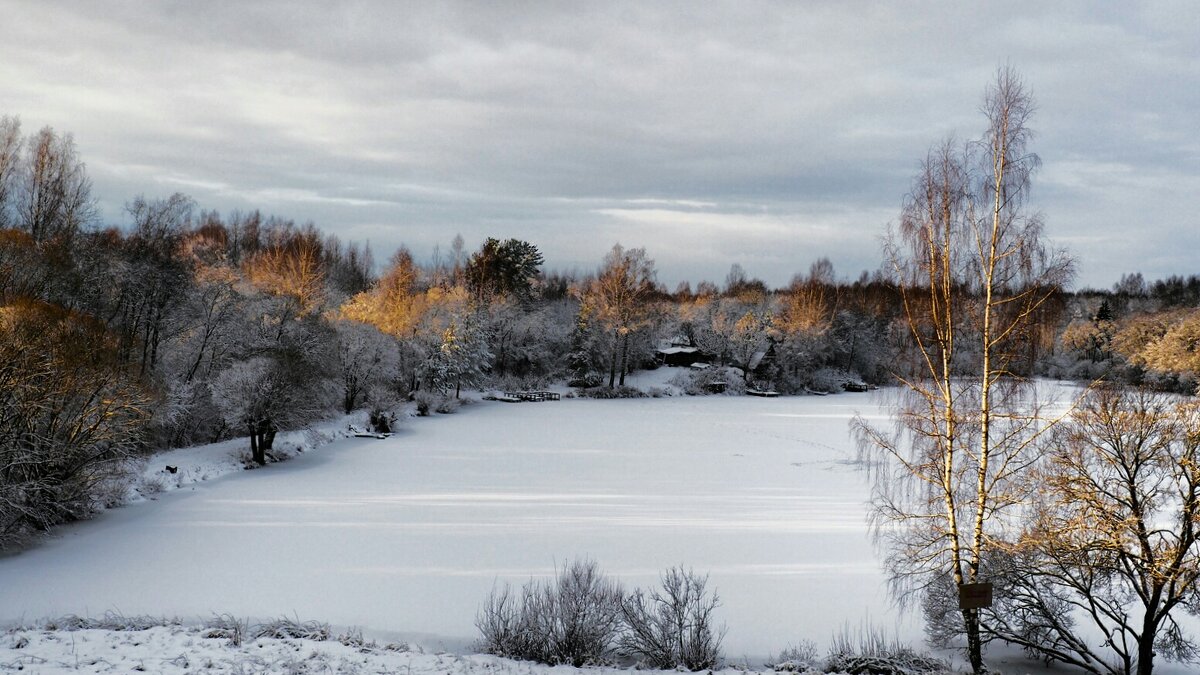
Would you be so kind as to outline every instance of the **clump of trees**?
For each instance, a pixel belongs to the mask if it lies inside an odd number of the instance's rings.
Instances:
[[[671,568],[662,575],[660,588],[625,593],[620,585],[606,577],[593,560],[579,559],[561,569],[554,579],[544,582],[531,580],[517,592],[508,585],[494,589],[480,610],[475,622],[482,635],[481,648],[486,653],[555,665],[563,664],[577,666],[610,664],[619,656],[651,668],[698,671],[720,666],[724,627],[716,623],[715,611],[719,604],[717,595],[707,590],[707,578],[681,568]]]
[[[885,251],[900,295],[909,347],[896,375],[902,383],[895,436],[860,419],[854,424],[864,450],[877,464],[874,498],[876,534],[888,545],[890,576],[901,599],[921,600],[934,624],[965,638],[973,671],[983,672],[981,614],[977,608],[961,609],[937,592],[939,579],[951,579],[955,587],[978,582],[987,574],[986,561],[1023,499],[1020,470],[1034,460],[1034,442],[1041,431],[1035,414],[1027,411],[1031,395],[1021,374],[1032,366],[1023,360],[1041,309],[1069,279],[1072,265],[1064,255],[1046,251],[1040,243],[1041,222],[1024,209],[1030,181],[1039,159],[1028,150],[1033,101],[1015,72],[1002,68],[983,100],[988,126],[982,138],[961,148],[950,138],[930,150],[905,204],[899,229],[890,236]]]
[[[1000,602],[985,625],[991,636],[1020,645],[1038,657],[1070,664],[1098,675],[1150,675],[1156,656],[1191,662],[1200,652],[1180,621],[1180,612],[1196,613],[1200,575],[1200,413],[1196,401],[1138,389],[1107,386],[1092,390],[1064,422],[1055,428],[1045,456],[1028,478],[1039,487],[1030,501],[1032,513],[1017,536],[997,552]],[[1106,636],[1101,647],[1088,637],[1096,634]]]
[[[71,139],[45,128],[32,137],[23,139],[17,119],[0,117],[0,227],[0,306],[0,549],[31,533],[86,516],[101,504],[107,483],[124,469],[122,463],[138,449],[140,432],[150,416],[150,393],[137,374],[124,366],[130,352],[91,308],[104,271],[90,267],[95,250],[80,243],[82,228],[94,210],[89,185]]]
[[[1151,301],[1140,275],[1123,278],[1112,294],[1082,293],[1072,297],[1063,290],[1071,275],[1071,259],[1041,245],[1041,223],[1025,206],[1029,183],[1039,161],[1028,149],[1033,99],[1012,69],[1001,69],[984,98],[988,129],[980,139],[963,145],[949,138],[930,149],[904,205],[899,226],[888,238],[885,253],[901,308],[905,340],[897,343],[895,377],[901,384],[892,432],[857,419],[854,426],[874,479],[872,527],[888,552],[887,564],[896,597],[922,606],[930,638],[936,645],[962,644],[974,671],[984,673],[983,646],[996,639],[1024,647],[1031,655],[1107,675],[1151,674],[1156,656],[1190,661],[1199,653],[1178,615],[1198,608],[1200,475],[1196,470],[1200,428],[1194,402],[1122,386],[1129,382],[1195,381],[1193,311]],[[1028,376],[1086,362],[1097,366],[1071,371],[1092,378],[1110,378],[1115,384],[1093,387],[1066,417],[1046,417]],[[995,595],[991,607],[962,601],[962,593],[985,582]]]

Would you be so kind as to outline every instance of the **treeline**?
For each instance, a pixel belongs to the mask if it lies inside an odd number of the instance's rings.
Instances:
[[[1072,296],[1066,323],[1060,329],[1056,355],[1044,364],[1046,374],[1054,377],[1084,381],[1105,380],[1179,393],[1196,393],[1200,377],[1200,276],[1174,276],[1151,283],[1146,283],[1140,273],[1126,274],[1110,291],[1085,289]]]

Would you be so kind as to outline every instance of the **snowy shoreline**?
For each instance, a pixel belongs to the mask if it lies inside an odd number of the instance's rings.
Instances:
[[[160,494],[194,486],[198,483],[210,481],[253,468],[249,463],[249,437],[237,437],[216,443],[158,451],[142,459],[143,466],[127,492],[125,501],[113,508],[155,499]],[[286,461],[304,453],[313,451],[336,441],[354,436],[352,428],[365,428],[365,412],[356,412],[299,429],[278,433],[271,454],[277,461]]]

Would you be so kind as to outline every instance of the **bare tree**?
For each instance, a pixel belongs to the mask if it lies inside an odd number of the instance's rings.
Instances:
[[[984,628],[1044,659],[1062,661],[1099,675],[1151,675],[1156,654],[1180,660],[1194,659],[1200,653],[1175,618],[1180,609],[1195,611],[1200,573],[1200,408],[1196,403],[1146,391],[1105,388],[1092,392],[1056,431],[1045,463],[1035,475],[1040,488],[1034,519],[1013,551],[1005,606],[987,621]],[[1077,617],[1105,636],[1104,647],[1097,647],[1074,627]]]
[[[649,325],[649,297],[655,289],[655,270],[653,261],[647,257],[644,248],[625,249],[617,243],[606,256],[598,275],[585,289],[582,300],[585,317],[595,317],[613,335],[608,388],[613,388],[620,371],[620,385],[623,386],[628,367],[629,338],[631,333]]]
[[[716,622],[715,611],[720,605],[718,595],[707,590],[708,577],[680,567],[673,567],[661,574],[661,589],[635,590],[624,598],[621,609],[626,627],[620,638],[621,651],[652,668],[667,670],[681,667],[694,672],[719,667],[722,658],[720,647],[726,628]]]
[[[347,414],[353,412],[375,386],[386,386],[392,384],[396,376],[397,350],[395,341],[371,325],[342,318],[332,322],[337,338],[338,360],[340,368],[342,388],[342,409]]]
[[[133,219],[133,230],[122,246],[125,260],[124,271],[118,278],[119,292],[117,296],[113,326],[122,337],[121,354],[124,360],[139,363],[141,375],[154,371],[158,363],[160,346],[169,333],[179,333],[183,328],[170,326],[179,306],[184,303],[189,287],[189,270],[177,250],[180,241],[190,222],[194,201],[177,192],[167,199],[148,200],[140,195],[125,207]]]
[[[1032,442],[1043,428],[1035,413],[1025,414],[1031,394],[1015,368],[1021,345],[1029,336],[1039,309],[1072,274],[1071,260],[1060,252],[1048,252],[1040,242],[1041,221],[1025,209],[1031,178],[1040,160],[1028,150],[1033,100],[1014,70],[1001,68],[983,100],[989,128],[982,139],[962,150],[950,139],[932,148],[905,204],[898,232],[890,236],[884,249],[904,306],[903,320],[914,346],[907,370],[896,370],[905,394],[896,416],[899,434],[891,435],[859,418],[854,424],[864,451],[883,462],[876,473],[874,526],[892,552],[889,565],[894,588],[903,598],[936,597],[926,592],[935,581],[949,577],[959,586],[984,580],[984,563],[995,542],[1013,532],[1005,517],[1023,500],[1021,472],[1032,460]],[[983,672],[979,609],[961,610],[961,632],[966,635],[968,656],[975,672]]]
[[[495,588],[478,613],[476,624],[483,636],[482,648],[489,653],[514,658],[533,660],[552,665],[566,664],[577,667],[604,664],[610,662],[621,627],[623,590],[619,584],[605,576],[593,560],[578,559],[560,569],[555,579],[541,582],[532,580],[523,586],[519,595],[507,585]]]
[[[18,223],[39,242],[58,237],[69,239],[95,215],[95,205],[91,193],[91,183],[77,155],[73,138],[70,134],[59,136],[49,127],[44,127],[26,143],[26,156],[18,194]]]
[[[18,174],[22,141],[20,133],[20,122],[19,118],[4,115],[0,120],[0,229],[11,227],[14,221],[16,183]]]

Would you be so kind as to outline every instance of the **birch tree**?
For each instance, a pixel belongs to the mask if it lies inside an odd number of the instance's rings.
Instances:
[[[1043,428],[1035,413],[1027,413],[1031,392],[1016,368],[1021,345],[1030,334],[1039,308],[1071,277],[1072,263],[1064,253],[1048,251],[1041,242],[1041,220],[1026,209],[1031,179],[1040,161],[1029,149],[1033,98],[1012,68],[1002,68],[986,92],[982,109],[989,123],[983,138],[962,148],[951,138],[931,148],[903,208],[899,226],[888,238],[884,250],[903,304],[903,323],[911,342],[910,358],[895,370],[903,391],[895,417],[896,435],[856,418],[854,425],[863,450],[876,464],[874,529],[891,554],[888,565],[894,591],[903,600],[921,599],[931,622],[947,625],[946,614],[960,612],[954,602],[934,592],[948,577],[955,587],[986,580],[988,557],[997,542],[1014,534],[1013,511],[1024,499],[1021,471],[1033,460],[1033,442]],[[966,637],[967,655],[976,674],[983,671],[980,609],[961,610],[956,632]]]

